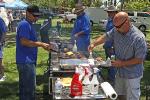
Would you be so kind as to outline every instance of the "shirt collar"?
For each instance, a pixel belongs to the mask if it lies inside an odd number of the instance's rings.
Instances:
[[[28,23],[32,25],[33,24],[30,20],[26,19],[25,19]]]
[[[108,21],[112,21],[113,19],[109,17],[108,20]]]
[[[78,17],[77,15],[77,18],[83,17],[81,16],[85,15],[85,12],[81,13]]]
[[[126,36],[130,36],[131,34],[134,30],[134,28],[132,24],[131,24],[130,28],[126,35]]]

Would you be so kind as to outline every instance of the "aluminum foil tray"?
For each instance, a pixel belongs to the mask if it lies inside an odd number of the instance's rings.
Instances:
[[[63,66],[77,66],[81,64],[88,64],[89,63],[87,59],[60,59],[60,65]]]

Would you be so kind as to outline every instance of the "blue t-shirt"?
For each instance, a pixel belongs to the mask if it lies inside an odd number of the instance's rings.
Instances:
[[[36,32],[33,27],[31,22],[27,21],[28,20],[24,20],[20,22],[17,29],[16,42],[16,63],[35,63],[36,65],[37,57],[37,47],[30,47],[22,45],[20,40],[21,38],[25,38],[32,41],[37,41],[37,37]]]
[[[83,34],[78,36],[77,40],[76,38],[76,43],[78,51],[88,51],[88,47],[90,43],[90,33],[91,31],[90,18],[84,13],[79,16],[77,18],[75,22],[74,27],[72,33],[72,38],[74,38],[74,35],[79,32],[83,31],[85,33]]]
[[[108,18],[106,26],[106,32],[107,32],[114,28],[113,19],[109,18]],[[102,47],[107,48],[111,48],[113,44],[113,42],[111,41],[105,41],[104,46]]]
[[[0,41],[1,41],[3,34],[6,33],[7,30],[6,25],[3,19],[0,17]]]

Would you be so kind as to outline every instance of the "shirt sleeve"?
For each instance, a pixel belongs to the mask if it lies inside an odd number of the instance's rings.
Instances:
[[[6,25],[4,21],[1,19],[0,18],[1,27],[0,25],[2,33],[6,33],[7,31]]]
[[[111,31],[106,32],[106,41],[113,41],[114,33],[114,28],[110,30]]]
[[[135,50],[135,58],[138,58],[145,59],[146,54],[147,50],[147,46],[146,42],[144,38],[141,38],[137,39],[137,40],[135,44],[135,48],[134,46]]]
[[[82,30],[85,34],[89,34],[91,30],[89,29],[91,29],[90,26],[91,28],[90,23],[88,18],[84,18],[86,19],[83,19],[81,26],[82,26]]]
[[[31,29],[31,28],[30,24],[26,23],[23,23],[19,25],[18,28],[18,34],[20,38],[23,38],[30,39]]]

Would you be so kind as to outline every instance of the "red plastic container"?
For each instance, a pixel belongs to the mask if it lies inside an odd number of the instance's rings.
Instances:
[[[79,73],[75,73],[73,76],[73,78],[71,84],[71,96],[81,96],[82,94],[82,83],[83,82],[79,81]]]

